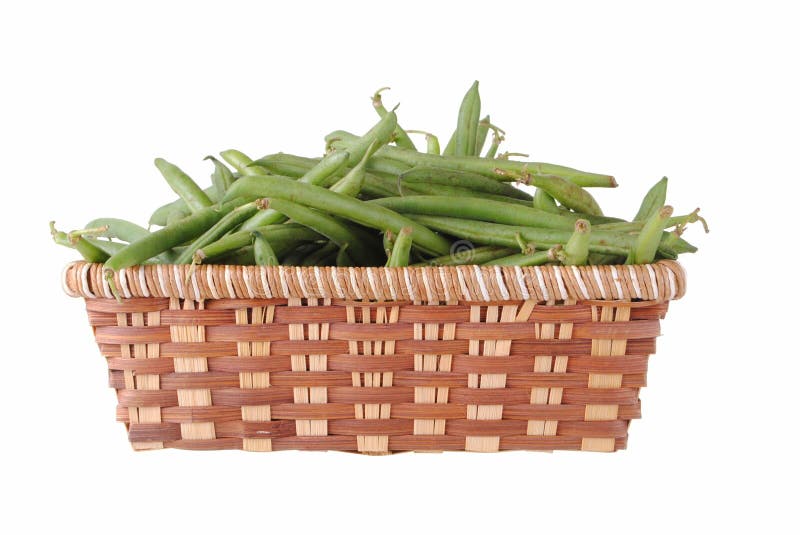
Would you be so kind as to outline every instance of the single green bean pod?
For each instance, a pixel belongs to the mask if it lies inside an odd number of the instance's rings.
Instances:
[[[649,219],[652,215],[656,213],[664,206],[666,199],[667,185],[668,181],[667,177],[664,177],[651,188],[645,196],[637,213],[632,221],[644,221]]]
[[[415,265],[422,266],[426,265],[435,266],[476,264],[484,264],[492,260],[513,254],[514,250],[509,248],[493,246],[471,247],[461,248],[455,245],[452,252],[447,255],[429,259]]]
[[[181,197],[193,214],[214,204],[211,200],[199,186],[185,173],[180,168],[161,158],[156,158],[154,162],[157,167],[173,191]]]
[[[149,225],[164,226],[168,225],[168,219],[172,216],[173,222],[179,219],[178,214],[182,217],[189,215],[191,211],[183,199],[179,198],[176,200],[161,206],[153,212],[148,222]],[[223,193],[219,193],[213,185],[212,186],[203,190],[203,191],[210,200],[215,203],[221,199]]]
[[[522,253],[514,254],[502,257],[485,262],[485,265],[508,266],[536,266],[546,264],[555,260],[552,249],[546,251],[542,251],[527,253]]]
[[[303,266],[325,266],[332,265],[335,261],[336,256],[340,247],[333,242],[328,242],[321,248],[311,253],[301,260],[300,265]]]
[[[251,158],[242,152],[235,149],[230,149],[220,152],[220,156],[231,166],[244,176],[257,175],[267,174],[265,169],[259,166],[254,166]]]
[[[412,243],[412,237],[413,229],[410,227],[403,227],[398,234],[392,248],[391,254],[386,264],[386,267],[401,267],[408,266]]]
[[[335,192],[352,197],[358,196],[364,186],[366,174],[366,166],[367,162],[374,152],[378,147],[377,142],[373,142],[359,163],[354,167],[341,179],[334,184],[330,189]]]
[[[555,175],[533,175],[526,172],[519,180],[526,184],[530,184],[544,191],[566,207],[576,211],[598,216],[603,216],[602,211],[597,202],[591,194],[583,188],[568,180]]]
[[[672,206],[664,206],[649,217],[638,236],[635,244],[629,257],[629,262],[635,264],[645,264],[650,263],[654,260],[663,236],[663,231],[667,222],[673,211]]]
[[[220,198],[234,181],[235,177],[228,167],[213,156],[209,155],[204,158],[204,160],[210,160],[214,166],[214,170],[211,176],[212,183]]]
[[[559,214],[560,212],[554,198],[543,190],[539,188],[537,188],[533,197],[533,207],[546,212],[555,214]]]
[[[500,182],[476,173],[425,166],[412,168],[398,176],[398,182],[413,184],[421,183],[460,187],[490,194],[505,196],[526,201],[531,201],[532,197],[522,190],[504,182]]]
[[[585,265],[588,259],[589,253],[591,226],[589,222],[580,218],[575,224],[574,232],[557,256],[560,261],[565,265]]]
[[[420,134],[425,136],[426,144],[426,152],[429,154],[440,155],[440,146],[438,137],[431,133],[419,130],[407,130],[408,133],[413,133]]]
[[[475,81],[465,95],[463,99],[459,110],[457,128],[456,127],[454,154],[456,156],[472,156],[476,155],[476,149],[481,102],[479,92],[479,82]]]

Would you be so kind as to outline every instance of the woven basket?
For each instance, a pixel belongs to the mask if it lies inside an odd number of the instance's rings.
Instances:
[[[116,284],[125,299],[113,300],[99,264],[72,263],[63,274],[64,290],[71,296],[84,297],[90,323],[118,397],[117,419],[125,424],[134,450],[152,449],[337,450],[374,454],[408,451],[592,450],[613,451],[626,447],[629,420],[640,417],[639,389],[645,385],[648,356],[652,353],[669,300],[683,296],[686,276],[677,262],[665,261],[643,266],[613,266],[509,268],[468,266],[419,268],[315,268],[236,266],[199,266],[190,277],[187,266],[139,266],[118,272]]]

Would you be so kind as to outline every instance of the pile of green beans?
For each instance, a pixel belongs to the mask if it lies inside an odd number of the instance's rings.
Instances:
[[[450,140],[441,151],[438,136],[422,130],[406,130],[399,125],[396,112],[384,107],[381,88],[371,98],[379,120],[360,137],[340,129],[325,136],[325,154],[314,158],[277,152],[255,160],[233,148],[205,158],[211,163],[210,186],[205,189],[173,163],[158,157],[154,164],[178,198],[154,210],[147,228],[116,218],[93,219],[83,229],[63,233],[50,224],[54,242],[74,249],[87,261],[104,263],[107,274],[141,263],[378,266],[489,264],[510,266],[648,263],[697,250],[681,237],[688,224],[699,221],[708,230],[697,210],[678,216],[667,203],[667,178],[660,179],[649,189],[632,220],[607,216],[587,187],[617,187],[613,175],[586,172],[559,165],[510,159],[514,153],[497,154],[506,133],[482,115],[479,85],[476,81],[462,98]],[[426,148],[418,150],[410,134],[423,134]]]

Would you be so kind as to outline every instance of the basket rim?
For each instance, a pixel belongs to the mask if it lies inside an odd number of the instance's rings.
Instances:
[[[475,265],[391,268],[383,267],[332,267],[201,265],[139,265],[120,270],[114,274],[114,282],[123,298],[178,298],[199,301],[209,299],[270,299],[315,298],[389,302],[402,301],[437,303],[516,301],[533,300],[540,302],[615,301],[623,300],[664,301],[679,299],[686,292],[686,272],[677,261],[663,260],[651,264],[635,265],[565,266],[552,265],[531,267],[481,266]],[[79,261],[66,264],[61,279],[63,290],[71,297],[110,299],[114,297],[104,276],[102,264]]]

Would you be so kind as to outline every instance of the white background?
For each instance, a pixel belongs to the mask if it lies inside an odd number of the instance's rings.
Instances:
[[[603,3],[465,2],[405,2],[274,3],[145,3],[30,2],[4,5],[0,14],[3,208],[1,423],[3,510],[0,531],[22,533],[71,527],[87,533],[306,531],[390,533],[538,531],[617,533],[752,529],[783,533],[797,523],[789,508],[796,506],[797,349],[795,342],[797,279],[792,268],[797,250],[798,162],[797,16],[780,3]],[[118,216],[144,223],[152,208],[173,197],[151,163],[161,155],[205,181],[211,169],[202,157],[234,146],[254,156],[280,151],[314,155],[323,151],[323,136],[334,128],[362,132],[376,120],[369,98],[375,88],[388,84],[387,106],[399,101],[402,125],[438,132],[445,142],[454,124],[459,100],[473,79],[480,80],[484,108],[508,133],[508,149],[530,153],[532,159],[614,174],[622,186],[597,193],[607,212],[632,217],[645,190],[663,174],[671,177],[669,199],[680,213],[701,206],[713,229],[709,236],[693,227],[686,236],[702,250],[681,259],[689,274],[689,295],[671,306],[642,397],[644,418],[632,424],[628,450],[615,454],[408,454],[379,458],[337,453],[131,452],[122,425],[114,422],[114,394],[106,385],[106,367],[93,342],[81,302],[60,293],[59,269],[75,255],[51,243],[46,224],[51,217],[68,230],[98,216]]]

